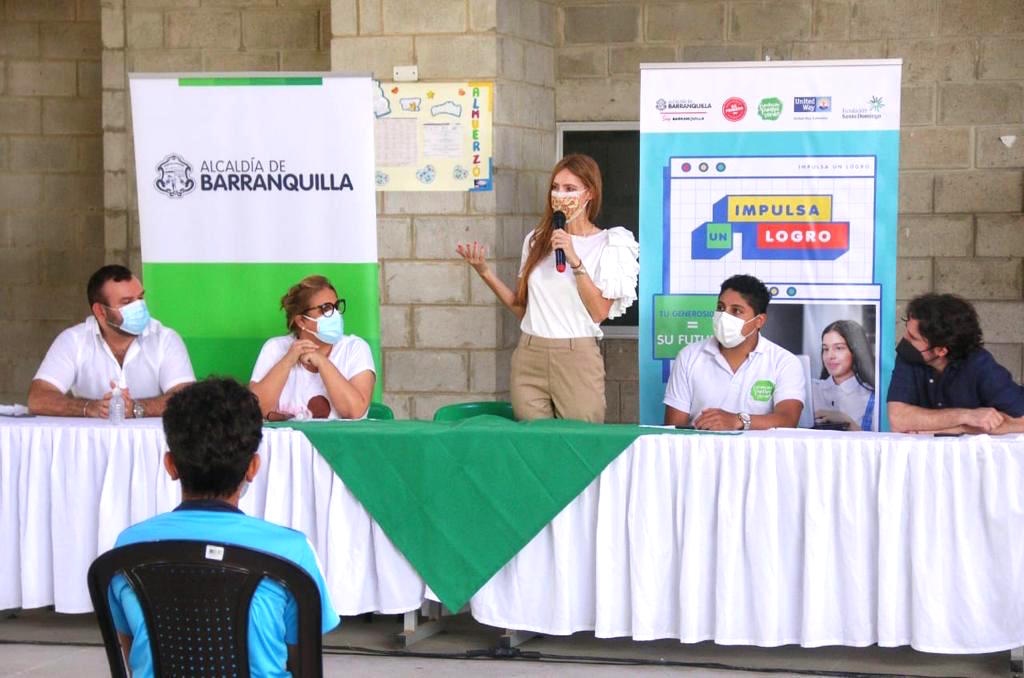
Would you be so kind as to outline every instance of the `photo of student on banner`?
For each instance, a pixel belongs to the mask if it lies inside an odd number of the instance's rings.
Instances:
[[[808,385],[807,404],[800,423],[800,427],[838,430],[878,430],[877,401],[875,394],[877,367],[877,308],[876,304],[849,302],[788,303],[776,299],[769,311],[770,322],[764,334],[796,355],[804,370]]]
[[[874,354],[863,327],[858,322],[851,320],[838,320],[829,324],[822,332],[821,357],[823,364],[819,378],[812,381],[815,425],[846,424],[848,430],[873,430],[873,414],[875,398],[875,363]]]

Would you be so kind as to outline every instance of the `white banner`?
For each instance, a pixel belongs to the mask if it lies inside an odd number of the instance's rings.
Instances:
[[[751,132],[889,130],[899,130],[901,81],[888,75],[900,71],[900,60],[859,60],[855,61],[830,61],[685,64],[642,64],[641,129],[643,133],[673,132]]]
[[[345,331],[368,341],[380,366],[379,301],[375,206],[373,85],[369,77],[311,74],[214,75],[199,74],[192,76],[134,76],[130,78],[144,282],[153,314],[184,337],[197,375],[229,374],[247,383],[260,348],[268,337],[284,334],[285,325],[278,301],[291,285],[311,274],[326,275],[346,302]]]
[[[641,253],[639,362],[641,423],[663,421],[665,385],[674,357],[685,347],[708,338],[721,283],[735,273],[759,277],[774,296],[762,334],[799,357],[808,384],[802,425],[834,425],[877,430],[885,424],[883,403],[892,362],[896,275],[901,62],[897,60],[642,65],[641,75],[641,174],[640,191]],[[845,343],[854,359],[826,368],[823,346]],[[838,384],[853,376],[857,387],[841,413],[834,394]],[[773,381],[755,383],[748,400],[765,402],[775,390]]]
[[[318,75],[267,77],[200,77],[133,76],[130,80],[134,126],[143,261],[149,262],[376,262],[373,92],[371,78]]]

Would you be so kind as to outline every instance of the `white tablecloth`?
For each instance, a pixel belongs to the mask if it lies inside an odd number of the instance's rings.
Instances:
[[[116,428],[95,420],[40,418],[0,419],[0,609],[54,605],[58,612],[76,613],[92,611],[86,583],[87,568],[98,554],[112,547],[118,534],[128,526],[175,507],[180,501],[180,485],[168,477],[161,462],[166,447],[160,419],[131,420]],[[334,607],[344,616],[373,611],[395,613],[420,608],[426,589],[421,579],[303,435],[291,430],[265,429],[261,446],[262,468],[239,505],[245,512],[304,532],[318,552]]]
[[[668,638],[746,645],[907,645],[933,652],[988,652],[1024,644],[1024,436],[940,438],[878,434],[780,431],[730,436],[644,436],[624,452],[470,601],[471,614],[484,624],[554,634],[593,630],[599,637]],[[90,562],[125,526],[176,506],[180,491],[162,469],[163,436],[157,419],[114,428],[85,421],[38,418],[0,422],[0,609],[54,604],[59,612],[90,610],[84,577]],[[268,428],[261,451],[265,465],[241,505],[245,512],[305,531],[319,553],[334,606],[343,614],[417,609],[430,591],[300,433]]]

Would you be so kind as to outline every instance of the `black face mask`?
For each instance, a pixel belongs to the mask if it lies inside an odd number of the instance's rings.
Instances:
[[[896,346],[896,354],[905,362],[912,365],[925,365],[927,364],[921,352],[917,349],[904,337]]]

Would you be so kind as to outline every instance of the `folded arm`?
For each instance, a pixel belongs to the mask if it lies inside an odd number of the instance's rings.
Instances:
[[[1006,423],[1007,417],[994,408],[951,408],[931,409],[892,400],[887,407],[889,420],[892,430],[897,432],[936,433],[994,433]]]

